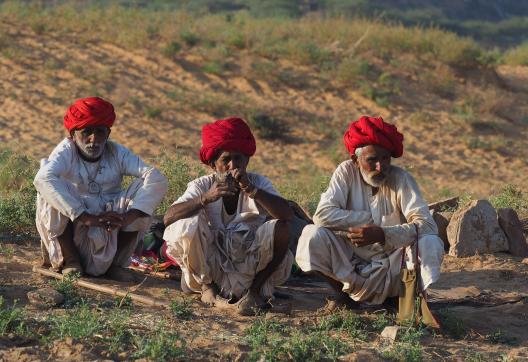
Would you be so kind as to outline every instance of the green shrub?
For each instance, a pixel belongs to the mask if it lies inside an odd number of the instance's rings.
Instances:
[[[497,193],[491,197],[490,196],[490,201],[494,208],[513,208],[519,213],[523,215],[528,215],[528,193],[521,190],[521,189],[514,185],[507,185]]]
[[[200,39],[198,35],[191,31],[186,31],[180,32],[180,36],[183,41],[187,46],[192,47],[196,45],[200,42]]]
[[[169,185],[168,191],[162,202],[155,212],[158,214],[164,214],[167,209],[178,197],[182,195],[187,188],[187,184],[196,178],[205,174],[204,169],[199,164],[192,162],[187,158],[178,153],[174,156],[162,155],[157,161],[160,171],[167,177]]]
[[[515,48],[508,50],[504,55],[503,59],[506,64],[513,65],[524,65],[524,66],[528,65],[528,42],[526,42]]]
[[[274,117],[268,114],[261,113],[250,115],[248,121],[251,128],[256,131],[259,136],[266,139],[278,140],[286,138],[288,134],[289,130],[289,126],[285,122]]]
[[[36,191],[32,184],[32,181],[37,171],[37,162],[29,157],[7,150],[0,153],[0,231],[7,232],[35,232],[34,222],[36,209]]]
[[[175,57],[180,51],[181,50],[181,46],[179,42],[175,41],[171,41],[164,47],[162,52],[166,57],[171,58]]]

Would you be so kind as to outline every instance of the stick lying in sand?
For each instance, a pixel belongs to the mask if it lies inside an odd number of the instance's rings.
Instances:
[[[162,272],[150,271],[142,269],[137,267],[131,266],[127,268],[146,275],[158,277],[163,279],[178,280],[179,280],[178,276],[173,274],[169,272]]]
[[[169,307],[169,303],[161,300],[146,296],[144,296],[110,287],[104,286],[83,280],[80,279],[73,281],[74,284],[85,288],[95,290],[107,294],[122,297],[130,297],[131,300],[147,305],[152,306]],[[62,280],[63,279],[63,275],[41,267],[34,266],[33,271],[46,276],[51,277]]]

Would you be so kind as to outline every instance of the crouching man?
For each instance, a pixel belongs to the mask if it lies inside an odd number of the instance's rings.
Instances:
[[[150,225],[150,217],[167,191],[167,180],[159,171],[147,165],[128,149],[108,139],[116,116],[112,104],[98,97],[91,97],[78,100],[70,106],[64,118],[64,125],[70,136],[57,145],[48,158],[41,160],[41,166],[33,182],[38,192],[37,199],[36,225],[40,235],[44,262],[65,274],[75,272],[96,276],[105,275],[110,278],[121,281],[134,281],[133,275],[124,269],[141,235]],[[122,188],[121,183],[125,175],[136,177],[128,187]]]
[[[282,284],[289,277],[294,255],[288,250],[289,236],[288,221],[292,219],[293,214],[287,201],[280,196],[267,178],[259,174],[246,172],[249,160],[256,150],[255,140],[247,124],[240,118],[231,118],[204,125],[202,132],[201,161],[212,168],[213,173],[190,182],[185,192],[167,211],[164,220],[167,227],[164,236],[168,244],[168,253],[176,259],[182,269],[181,285],[184,292],[201,292],[201,300],[211,306],[221,302],[236,303],[236,308],[241,315],[251,315],[258,309],[266,307],[266,303],[273,295],[274,286]]]
[[[393,125],[386,123],[380,118],[364,117],[351,123],[343,138],[352,159],[340,164],[333,174],[328,189],[322,195],[314,217],[314,225],[306,225],[299,240],[296,255],[296,262],[303,271],[317,274],[326,280],[335,291],[336,298],[327,305],[331,309],[338,305],[356,309],[361,301],[370,304],[382,304],[386,298],[398,295],[400,286],[399,273],[404,260],[415,266],[419,262],[424,290],[438,279],[443,255],[443,243],[437,235],[437,228],[413,178],[408,172],[391,164],[391,157],[400,157],[403,152],[403,136]]]

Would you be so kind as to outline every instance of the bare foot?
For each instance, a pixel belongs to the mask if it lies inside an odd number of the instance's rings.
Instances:
[[[212,284],[206,284],[202,285],[201,300],[205,304],[210,306],[214,306],[217,294],[217,289],[215,283],[210,283]]]
[[[266,307],[266,301],[256,292],[252,292],[250,289],[239,301],[237,304],[237,311],[239,315],[246,316],[252,316],[254,315]]]
[[[110,279],[122,282],[133,282],[137,281],[133,273],[127,269],[120,267],[116,265],[111,265],[109,269],[108,269],[106,273],[106,277]]]
[[[333,313],[339,309],[358,310],[360,309],[360,303],[355,301],[349,297],[347,293],[343,293],[328,299],[326,305],[317,311],[324,314]]]
[[[74,274],[82,274],[82,268],[80,264],[81,263],[72,262],[70,263],[68,263],[63,266],[61,272],[63,275]]]

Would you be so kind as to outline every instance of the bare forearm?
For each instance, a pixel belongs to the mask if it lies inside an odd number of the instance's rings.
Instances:
[[[261,206],[275,219],[283,220],[288,221],[293,218],[293,213],[287,201],[281,197],[276,195],[271,194],[263,190],[259,189],[254,196],[254,200]]]
[[[199,197],[183,202],[172,205],[167,211],[164,217],[164,223],[166,227],[173,223],[181,219],[189,218],[189,217],[193,216],[202,208],[202,204]]]

